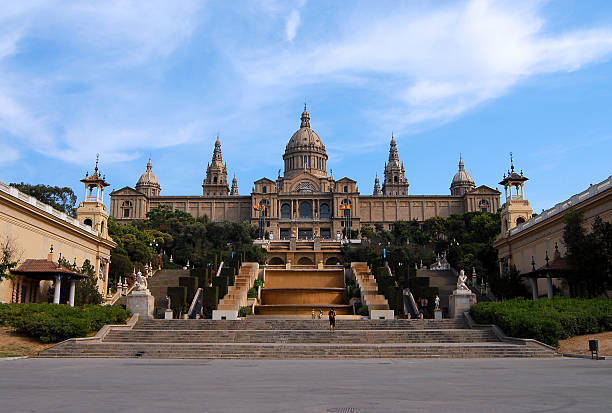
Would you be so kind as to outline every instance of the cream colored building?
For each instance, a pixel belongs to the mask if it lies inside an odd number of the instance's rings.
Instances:
[[[17,252],[18,263],[23,263],[27,259],[46,259],[52,249],[54,262],[58,261],[60,255],[71,263],[75,262],[80,267],[87,258],[94,267],[98,278],[98,289],[104,296],[108,289],[108,272],[110,260],[110,250],[117,245],[108,235],[107,224],[108,216],[103,201],[103,189],[108,185],[100,175],[96,162],[95,174],[82,180],[86,188],[86,197],[77,210],[77,220],[39,201],[32,197],[0,182],[0,237],[4,243],[7,239]],[[48,290],[53,281],[43,281],[19,275],[13,280],[6,279],[0,282],[0,302],[46,302],[48,298]]]
[[[524,191],[524,184],[527,178],[515,172],[513,164],[508,174],[500,184],[505,186],[506,200],[501,210],[502,226],[502,232],[493,245],[498,249],[498,256],[502,273],[511,265],[515,266],[522,275],[532,272],[533,268],[539,268],[545,265],[547,256],[552,260],[557,249],[561,256],[565,256],[566,248],[563,242],[564,218],[570,206],[584,213],[585,227],[589,231],[596,216],[601,217],[604,221],[612,222],[612,176],[557,204],[553,207],[536,216],[532,216],[532,211]],[[546,279],[538,279],[538,291],[546,291]],[[556,287],[563,288],[563,283],[559,280],[555,280]]]
[[[207,216],[214,221],[249,221],[255,225],[261,224],[274,240],[295,238],[299,240],[324,239],[336,239],[343,236],[345,226],[358,231],[365,225],[382,224],[387,230],[398,220],[417,220],[421,222],[429,218],[473,211],[496,212],[500,206],[500,192],[484,185],[477,187],[460,160],[457,174],[452,178],[449,195],[410,195],[404,165],[400,160],[395,139],[391,138],[388,160],[385,164],[383,183],[376,175],[372,195],[361,194],[355,181],[347,177],[336,179],[327,167],[328,156],[322,140],[310,126],[310,115],[304,107],[299,128],[290,138],[283,155],[284,173],[279,169],[276,179],[262,178],[254,182],[250,195],[238,195],[237,181],[234,176],[231,187],[227,184],[227,166],[223,161],[218,137],[202,186],[202,196],[162,196],[158,178],[153,174],[150,159],[145,172],[134,187],[127,187],[111,192],[110,215],[125,223],[135,219],[145,219],[148,211],[160,205],[170,205],[176,210],[186,211],[196,217]]]

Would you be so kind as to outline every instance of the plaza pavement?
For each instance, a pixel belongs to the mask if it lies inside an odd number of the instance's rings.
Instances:
[[[0,412],[210,412],[455,412],[549,412],[612,411],[612,361],[557,358],[553,359],[408,359],[394,360],[168,360],[120,359],[32,359],[0,360]]]

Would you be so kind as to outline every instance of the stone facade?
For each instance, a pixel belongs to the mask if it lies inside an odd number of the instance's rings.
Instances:
[[[505,271],[508,266],[513,265],[523,274],[531,272],[533,268],[532,258],[536,268],[543,266],[547,255],[552,259],[557,248],[561,256],[565,255],[565,246],[562,240],[564,227],[564,217],[570,206],[584,213],[585,223],[585,228],[590,229],[596,216],[600,216],[604,221],[612,222],[612,175],[605,180],[597,184],[590,186],[582,192],[565,200],[536,216],[531,216],[531,209],[526,199],[521,185],[514,191],[508,192],[510,185],[516,186],[516,180],[509,180],[506,176],[504,180],[508,187],[506,191],[506,201],[501,210],[502,222],[502,232],[494,244],[498,251],[501,272]],[[538,287],[539,291],[546,291],[545,280],[540,278]],[[520,181],[524,182],[526,178]]]
[[[79,204],[76,220],[32,197],[0,182],[0,236],[3,242],[9,241],[16,248],[18,263],[22,263],[27,259],[44,259],[49,257],[56,263],[60,255],[71,263],[75,262],[79,267],[87,259],[92,263],[98,276],[97,288],[105,297],[108,287],[108,273],[110,261],[110,250],[117,245],[108,235],[107,222],[108,216],[103,201],[103,189],[108,185],[100,175],[96,166],[95,173],[83,179],[86,190],[85,200]],[[0,282],[0,302],[46,302],[48,298],[48,290],[53,281],[39,280],[19,275],[13,280],[6,279]]]
[[[484,185],[476,187],[471,177],[465,172],[463,161],[459,162],[459,171],[452,182],[450,195],[408,195],[409,186],[404,165],[400,160],[396,140],[392,137],[382,185],[376,175],[373,195],[364,195],[359,192],[357,182],[347,177],[335,180],[332,169],[327,173],[327,152],[321,139],[310,126],[310,116],[305,107],[301,117],[300,127],[291,137],[283,154],[284,174],[279,170],[276,180],[265,178],[255,181],[250,195],[240,197],[235,176],[230,192],[227,181],[227,167],[222,160],[220,139],[216,141],[211,162],[208,166],[201,196],[169,196],[153,195],[128,187],[111,192],[110,214],[125,223],[135,219],[146,219],[146,213],[151,209],[164,204],[189,213],[196,217],[207,216],[214,221],[249,221],[255,225],[263,225],[274,240],[295,238],[300,239],[336,239],[342,236],[345,226],[349,225],[352,230],[360,230],[363,225],[382,224],[387,230],[397,220],[414,220],[423,221],[429,218],[473,211],[496,212],[500,206],[500,192]],[[149,181],[157,183],[157,179],[152,172],[146,176]],[[139,185],[145,185],[141,178]],[[147,173],[151,170],[148,163]]]

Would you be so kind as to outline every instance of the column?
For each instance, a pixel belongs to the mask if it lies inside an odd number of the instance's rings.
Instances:
[[[60,300],[61,282],[61,276],[58,274],[56,277],[55,285],[54,298],[53,303],[55,304],[59,304]]]
[[[547,295],[549,299],[552,299],[553,297],[553,286],[552,279],[548,273],[546,278],[547,284]]]
[[[530,283],[531,281],[532,291],[532,297],[534,300],[538,299],[538,289],[537,278],[535,277],[529,277]]]
[[[69,302],[70,307],[74,307],[75,286],[75,280],[71,278],[70,283]]]

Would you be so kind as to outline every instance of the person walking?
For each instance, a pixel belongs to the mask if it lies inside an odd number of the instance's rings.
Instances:
[[[316,309],[312,308],[312,320],[315,320],[315,310]]]
[[[328,315],[329,316],[330,330],[333,331],[335,330],[335,322],[336,314],[334,309],[332,308],[330,308]]]
[[[323,315],[323,312],[321,308],[319,311],[318,319],[322,319]]]

